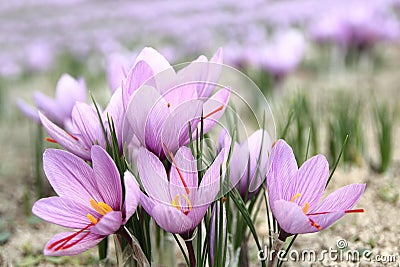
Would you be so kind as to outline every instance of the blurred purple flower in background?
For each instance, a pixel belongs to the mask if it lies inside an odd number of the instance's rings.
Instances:
[[[58,196],[50,197],[41,199],[35,203],[32,209],[33,213],[44,220],[68,228],[81,229],[75,232],[65,232],[57,234],[45,245],[44,254],[54,256],[73,255],[78,254],[96,245],[105,237],[118,231],[121,226],[125,224],[135,211],[140,199],[140,189],[133,175],[127,171],[124,177],[124,202],[122,198],[122,188],[120,175],[115,164],[105,150],[98,146],[93,146],[91,153],[93,168],[81,159],[65,151],[52,149],[46,150],[43,157],[44,171],[50,183]]]
[[[62,127],[64,127],[71,122],[71,113],[76,101],[85,102],[87,91],[83,78],[76,80],[68,74],[63,74],[57,83],[55,97],[54,99],[37,91],[34,94],[34,100],[39,111],[44,114],[49,118]],[[38,115],[34,108],[31,107],[21,100],[17,100],[17,103],[21,111],[29,118],[38,121]]]
[[[320,154],[309,159],[298,169],[297,163],[291,147],[284,140],[278,140],[273,147],[270,156],[270,165],[267,177],[267,185],[270,208],[280,227],[288,234],[298,234],[315,232],[320,231],[328,227],[342,217],[347,213],[358,212],[363,212],[362,209],[350,210],[357,203],[365,189],[366,184],[352,184],[341,188],[330,194],[321,203],[320,200],[324,192],[329,175],[329,168],[328,163],[325,157]]]

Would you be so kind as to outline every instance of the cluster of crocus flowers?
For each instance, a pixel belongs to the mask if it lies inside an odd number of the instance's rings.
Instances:
[[[140,199],[140,189],[132,173],[126,172],[124,178],[125,195],[123,199],[121,179],[117,167],[105,150],[98,146],[93,146],[91,152],[93,169],[85,161],[66,151],[52,149],[46,150],[43,159],[45,173],[50,183],[58,196],[41,199],[35,203],[32,210],[35,215],[49,222],[62,226],[80,230],[73,232],[66,232],[55,235],[45,246],[44,254],[56,256],[78,254],[96,245],[105,237],[118,231],[132,215],[135,211]]]
[[[320,201],[325,189],[329,175],[328,161],[321,154],[308,159],[299,169],[292,149],[284,140],[278,140],[274,145],[271,152],[269,171],[267,177],[267,183],[269,202],[271,210],[281,229],[288,234],[300,234],[320,231],[326,228],[348,213],[363,212],[363,209],[352,209],[360,198],[365,188],[365,184],[352,184],[341,188],[330,194],[321,202]]]

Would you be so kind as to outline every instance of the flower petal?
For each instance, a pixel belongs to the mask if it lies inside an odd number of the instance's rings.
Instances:
[[[209,168],[205,173],[201,182],[197,193],[196,202],[192,206],[203,206],[203,205],[207,206],[214,201],[220,189],[221,177],[220,179],[221,172],[221,168],[222,168],[221,164],[225,164],[225,154],[223,149],[217,156],[212,164]],[[225,175],[222,171],[222,183]]]
[[[130,126],[123,126],[126,128],[132,130],[132,133],[129,133],[129,136],[135,135],[144,146],[145,144],[145,128],[149,115],[152,110],[154,105],[160,99],[160,95],[158,91],[154,88],[150,86],[145,85],[136,91],[129,103],[126,113],[125,120],[124,124]],[[127,133],[124,132],[124,142],[130,143],[131,140],[127,140]]]
[[[132,173],[128,171],[126,171],[124,175],[125,195],[125,205],[124,203],[125,211],[125,217],[123,223],[125,223],[134,213],[140,201],[140,189],[138,183]]]
[[[343,187],[337,190],[330,194],[318,205],[313,209],[308,212],[310,213],[325,212],[344,211],[350,209],[357,203],[364,191],[366,186],[365,184],[352,184]]]
[[[117,88],[115,92],[113,94],[111,98],[107,107],[104,112],[106,119],[108,115],[112,120],[114,124],[118,142],[119,146],[119,149],[122,150],[122,139],[123,125],[125,113],[124,109],[122,105],[122,90],[121,88]],[[104,123],[107,130],[109,129],[108,120],[107,123]]]
[[[87,213],[94,213],[89,206],[86,206],[76,201],[70,199],[59,197],[51,197],[38,200],[34,205],[32,209],[33,213],[44,220],[61,226],[70,228],[81,229],[87,226],[90,222],[87,218]]]
[[[297,203],[301,206],[303,206],[308,202],[311,209],[316,206],[323,194],[329,174],[329,167],[328,163],[326,159],[323,155],[317,155],[307,160],[299,169],[297,174],[289,187],[288,193],[286,193],[284,199],[289,200],[296,194],[300,194],[300,196],[293,201]],[[294,193],[293,195],[290,195],[290,191]]]
[[[147,194],[152,197],[164,203],[170,204],[171,200],[169,189],[169,184],[165,170],[164,166],[161,162],[153,153],[142,147],[138,151],[138,170],[140,177],[142,183]]]
[[[122,223],[122,212],[118,211],[111,211],[107,213],[89,230],[93,233],[100,235],[105,236],[113,234],[121,227]]]
[[[161,204],[154,206],[152,212],[152,216],[158,225],[162,228],[168,232],[177,234],[186,233],[195,228],[190,218],[182,213],[182,212],[178,210],[171,205],[165,204]]]
[[[39,112],[39,117],[43,126],[51,137],[61,146],[70,151],[76,155],[86,160],[90,160],[90,151],[83,142],[82,142],[75,137],[75,138],[47,119],[44,115]]]
[[[85,83],[83,79],[76,80],[71,76],[67,74],[63,74],[59,80],[56,87],[56,93],[55,97],[58,107],[63,113],[64,118],[68,118],[71,114],[72,109],[77,101],[82,102],[86,102],[86,87]]]
[[[303,212],[301,207],[296,203],[284,200],[277,200],[271,205],[271,209],[273,213],[275,218],[278,222],[280,227],[287,233],[294,234],[299,234],[316,232],[319,230],[312,225],[309,219]]]
[[[64,120],[66,117],[65,116],[58,106],[55,100],[40,92],[35,92],[33,96],[35,102],[39,110],[47,116],[51,118],[51,120],[54,120],[57,124],[62,125]]]
[[[97,202],[102,201],[109,205],[114,211],[120,210],[122,203],[122,191],[121,180],[119,172],[114,162],[108,154],[102,147],[96,145],[91,148],[91,154],[95,179],[94,180],[97,186],[97,190],[102,197],[102,199],[95,199]]]
[[[55,191],[60,197],[64,197],[79,202],[83,205],[89,205],[90,198],[98,199],[102,199],[102,198],[98,191],[93,170],[89,166],[86,162],[74,155],[66,151],[54,149],[48,149],[44,152],[43,159],[43,168],[48,180]]]
[[[85,232],[79,234],[68,242],[72,244],[77,241],[80,240],[78,243],[66,249],[56,251],[47,249],[50,245],[71,235],[75,232],[65,232],[54,235],[52,239],[48,241],[43,252],[45,256],[67,256],[76,255],[81,253],[97,245],[104,237],[93,233],[89,233]],[[81,240],[79,239],[84,238]]]
[[[39,123],[40,123],[40,119],[39,117],[38,110],[24,102],[23,100],[18,98],[16,101],[16,103],[21,112],[28,118],[33,121]]]
[[[107,62],[107,76],[111,92],[114,93],[121,85],[128,71],[128,66],[129,64],[127,58],[119,54],[113,54],[108,57]]]
[[[85,103],[80,102],[76,102],[71,114],[72,122],[74,127],[82,138],[82,142],[83,141],[87,147],[91,147],[92,145],[97,144],[105,148],[106,142],[100,120],[96,110],[91,106]]]
[[[179,170],[179,173],[174,163],[172,163],[170,174],[170,188],[171,196],[174,197],[177,195],[187,195],[192,202],[196,197],[196,193],[198,185],[197,163],[194,158],[192,154],[190,149],[186,147],[181,147],[177,152],[174,158]],[[185,185],[188,186],[187,187],[190,192],[189,195],[186,191]],[[183,185],[182,179],[186,182]],[[180,174],[183,175],[181,179]]]
[[[122,89],[123,105],[124,109],[126,110],[131,97],[136,90],[146,83],[146,85],[151,86],[155,86],[155,82],[148,79],[152,78],[154,74],[152,69],[146,61],[140,60],[134,66],[129,72],[127,76],[122,85]]]
[[[292,196],[287,200],[290,200],[296,192],[288,192],[290,185],[298,170],[297,164],[292,148],[283,140],[278,140],[272,148],[269,160],[267,179],[267,184],[269,201],[272,206],[275,200],[284,199],[284,195]]]
[[[218,121],[223,115],[228,104],[230,96],[231,90],[230,88],[226,87],[227,88],[223,88],[218,91],[210,98],[205,102],[203,106],[203,110],[204,118],[205,118],[203,127],[204,131],[204,133],[206,133],[211,130],[211,129]]]

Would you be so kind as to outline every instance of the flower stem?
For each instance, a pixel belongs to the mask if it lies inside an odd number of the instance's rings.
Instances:
[[[190,267],[196,267],[196,261],[193,245],[191,240],[189,241],[185,241],[186,246],[188,251],[190,264]]]

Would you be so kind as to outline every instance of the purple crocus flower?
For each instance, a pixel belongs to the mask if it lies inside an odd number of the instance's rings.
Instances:
[[[126,114],[124,125],[124,139],[128,144],[135,135],[140,143],[161,158],[165,158],[165,146],[174,153],[180,147],[188,143],[190,134],[194,134],[199,123],[203,117],[203,129],[205,134],[209,131],[223,114],[230,98],[230,89],[226,88],[221,89],[211,96],[221,71],[221,65],[209,63],[219,63],[221,59],[221,50],[209,62],[203,55],[178,73],[175,72],[164,57],[153,49],[147,48],[140,53],[134,67],[128,75],[126,80],[122,87],[123,101],[125,107],[127,99],[130,99]],[[188,125],[190,121],[192,133],[189,133]],[[148,77],[144,85],[144,77]],[[156,74],[153,78],[152,73]]]
[[[235,185],[243,199],[247,201],[255,194],[257,193],[265,179],[269,167],[267,167],[270,149],[272,144],[269,135],[265,130],[260,129],[250,135],[248,139],[241,143],[235,142],[231,156],[230,163],[230,173],[229,177],[233,186]],[[231,143],[231,139],[226,131],[222,131],[220,137],[220,147],[229,139],[228,143]]]
[[[358,201],[365,189],[365,184],[353,184],[345,186],[328,195],[324,200],[320,202],[322,196],[329,176],[329,167],[326,158],[322,155],[318,155],[308,159],[299,169],[298,167],[291,147],[283,140],[278,140],[273,147],[270,156],[270,166],[267,181],[268,194],[271,211],[279,224],[280,228],[288,234],[298,234],[315,232],[320,231],[328,227],[347,213],[359,212],[363,212],[363,209],[358,209],[352,210],[352,208]]]
[[[92,146],[91,153],[93,168],[80,158],[66,151],[53,149],[46,150],[43,157],[44,171],[50,183],[58,196],[49,197],[38,200],[31,209],[33,213],[44,220],[68,228],[79,229],[78,231],[58,233],[46,245],[44,251],[45,255],[57,256],[72,255],[78,254],[96,245],[105,237],[118,231],[121,226],[125,224],[135,211],[140,199],[140,190],[136,180],[131,173],[127,171],[124,176],[125,203],[122,199],[122,188],[120,175],[115,164],[105,150],[98,146]]]
[[[171,169],[168,176],[162,163],[156,155],[142,147],[139,151],[138,156],[138,171],[147,195],[142,193],[141,202],[142,207],[151,215],[159,226],[168,232],[190,237],[193,231],[202,220],[209,206],[215,199],[220,189],[220,168],[225,160],[224,150],[220,152],[210,167],[205,173],[200,184],[198,180],[197,165],[189,148],[185,147],[181,147],[177,152],[174,158],[171,152],[172,164]],[[224,170],[221,176],[224,177]]]
[[[130,67],[130,63],[126,57],[120,54],[113,54],[108,58],[107,67],[107,75],[110,88],[111,92],[115,92],[122,84],[122,83],[126,77]]]
[[[113,95],[106,109],[102,115],[101,122],[95,107],[77,101],[71,113],[71,123],[67,126],[65,131],[52,122],[45,116],[41,113],[39,114],[42,124],[47,131],[51,138],[47,138],[48,141],[60,144],[62,147],[84,159],[89,160],[91,159],[90,152],[91,147],[96,144],[106,149],[106,141],[102,125],[102,122],[109,136],[109,129],[107,115],[112,119],[115,125],[119,149],[122,150],[122,125],[124,114],[122,104],[122,100],[121,89],[119,88]]]
[[[76,101],[85,102],[86,100],[86,86],[83,79],[76,80],[68,74],[63,74],[57,84],[56,91],[56,95],[54,99],[47,96],[40,92],[34,92],[34,100],[40,112],[44,114],[50,119],[62,127],[69,123],[71,118],[71,113]],[[17,104],[20,108],[22,112],[32,119],[36,120],[38,117],[34,113],[33,109],[25,104],[23,101],[19,100]]]

